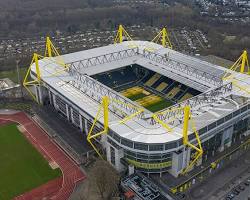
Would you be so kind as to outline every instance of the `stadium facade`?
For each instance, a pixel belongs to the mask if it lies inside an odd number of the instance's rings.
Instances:
[[[184,111],[180,108],[190,105],[193,122],[189,121],[188,132],[188,141],[196,147],[198,143],[195,130],[198,131],[203,150],[202,155],[194,165],[199,165],[218,153],[223,151],[235,143],[249,136],[250,130],[250,116],[249,91],[250,79],[249,75],[236,72],[183,54],[155,43],[144,41],[125,41],[120,43],[73,53],[55,57],[43,58],[38,61],[40,81],[33,89],[37,101],[42,104],[50,104],[67,119],[81,130],[81,132],[87,135],[92,127],[94,133],[100,133],[104,127],[104,115],[101,111],[99,118],[95,118],[104,96],[110,98],[108,107],[109,111],[108,128],[107,134],[100,134],[93,142],[98,149],[103,149],[108,161],[119,171],[130,170],[136,170],[146,173],[161,173],[167,171],[177,177],[189,164],[196,155],[195,150],[183,144],[183,131]],[[35,62],[31,67],[30,75],[36,81],[38,72]],[[66,65],[68,69],[62,71],[61,59]],[[226,75],[234,78],[223,79]],[[96,126],[92,126],[96,119]]]

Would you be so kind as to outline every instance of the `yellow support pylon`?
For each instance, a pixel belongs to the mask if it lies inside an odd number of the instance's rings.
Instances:
[[[119,25],[117,33],[114,40],[114,44],[121,43],[123,42],[125,37],[126,37],[127,40],[133,41],[131,37],[128,33],[124,28],[122,25]]]
[[[239,70],[240,73],[242,73],[250,75],[250,69],[248,57],[248,54],[246,50],[244,50],[240,57],[237,60],[230,68],[230,70],[235,71]],[[235,77],[231,74],[230,76],[230,71],[229,71],[227,72],[226,72],[222,79],[225,80],[234,78]]]
[[[39,59],[49,59],[54,56],[56,56],[57,60],[59,58],[60,60],[60,55],[55,47],[51,41],[49,37],[46,37],[46,46],[44,55],[45,55],[44,57],[35,53],[34,52],[33,57],[30,65],[28,69],[23,82],[23,86],[27,89],[28,92],[34,100],[38,102],[35,96],[29,88],[31,86],[40,85],[41,81],[41,74],[39,66]],[[63,69],[61,70],[57,70],[49,76],[55,76],[63,72],[68,69],[67,64],[66,66],[62,59],[61,60],[61,61],[57,62],[56,60],[52,60],[52,62],[54,62],[63,67]],[[31,68],[33,64],[35,64],[36,74],[36,79],[32,81],[29,81],[30,71],[31,73]],[[49,77],[48,75],[47,77]]]
[[[99,151],[95,146],[92,141],[92,139],[95,139],[103,134],[107,134],[109,127],[108,118],[108,114],[109,98],[106,96],[104,96],[102,100],[102,104],[100,106],[96,116],[92,125],[87,136],[87,140],[96,152],[100,158],[101,157],[103,160],[103,157]],[[100,114],[103,109],[103,113],[104,123],[103,121],[104,128],[103,130],[95,134],[92,134],[94,128],[97,122],[101,116],[100,115]]]
[[[174,130],[169,126],[169,122],[170,122],[177,118],[174,117],[168,122],[165,122],[161,120],[159,115],[164,115],[168,113],[169,112],[173,112],[175,111],[179,113],[178,115],[181,115],[183,110],[184,115],[183,124],[183,145],[184,145],[193,149],[196,151],[194,158],[189,163],[187,167],[183,170],[181,174],[184,174],[188,172],[194,165],[203,154],[202,144],[201,143],[198,132],[197,132],[195,124],[192,118],[191,111],[191,109],[189,105],[188,105],[184,107],[173,108],[173,109],[161,112],[154,113],[152,116],[154,120],[158,123],[170,133]],[[189,142],[188,134],[188,130],[189,122],[191,122],[192,129],[195,134],[195,137],[198,144],[198,147],[197,147]]]
[[[193,120],[192,119],[191,113],[190,110],[190,106],[185,106],[184,109],[184,117],[183,134],[183,144],[190,147],[196,151],[196,153],[194,159],[189,162],[188,166],[183,170],[181,174],[186,174],[195,164],[198,160],[198,159],[202,157],[203,153],[202,145],[200,140],[199,135],[197,131]],[[188,127],[190,119],[191,119],[191,122],[192,128],[195,134],[196,139],[198,143],[198,147],[197,147],[189,142],[188,135]]]
[[[56,57],[57,62],[58,64],[66,69],[67,69],[67,65],[66,65],[61,57],[61,56],[56,48],[52,42],[50,38],[51,37],[46,37],[46,46],[45,50],[44,57],[50,58],[52,57]]]
[[[186,145],[188,144],[188,125],[190,117],[190,106],[185,106],[184,109],[184,117],[183,132],[183,144]]]
[[[240,70],[241,73],[246,73],[250,74],[249,66],[248,55],[246,50],[244,50],[242,56],[242,60]],[[248,69],[245,69],[246,68]]]
[[[50,38],[51,37],[46,37],[46,46],[44,56],[47,57],[60,56],[60,55],[56,48],[53,44]]]
[[[26,89],[34,100],[37,102],[38,102],[35,96],[31,91],[29,88],[29,86],[32,86],[39,85],[41,81],[41,74],[39,66],[39,55],[35,53],[34,53],[31,63],[28,69],[24,79],[23,84],[24,88],[26,88]],[[31,81],[29,81],[29,77],[31,70],[31,68],[34,63],[35,63],[36,75],[36,79]]]
[[[166,28],[163,28],[156,36],[156,37],[151,41],[157,43],[161,43],[162,46],[166,48],[167,47],[171,49],[173,49],[173,47],[169,37],[168,32]]]

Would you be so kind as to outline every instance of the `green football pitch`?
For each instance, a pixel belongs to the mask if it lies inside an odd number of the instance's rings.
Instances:
[[[29,142],[19,131],[16,124],[6,125],[0,126],[0,200],[7,200],[11,199],[16,196],[42,185],[51,180],[62,175],[60,169],[52,169],[47,161],[43,157]]]

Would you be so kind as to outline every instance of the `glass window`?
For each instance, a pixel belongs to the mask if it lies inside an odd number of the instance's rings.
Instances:
[[[208,126],[208,131],[216,127],[216,122],[213,123],[209,125]]]
[[[136,153],[135,153],[131,151],[125,150],[125,153],[134,157],[136,157]]]
[[[238,111],[233,112],[233,117],[234,117],[240,114],[240,110],[236,110]]]
[[[149,145],[149,151],[162,151],[163,149],[163,145],[157,144],[155,145]]]
[[[177,147],[177,142],[173,142],[165,144],[165,150],[172,149]]]
[[[146,159],[148,159],[148,155],[147,154],[143,154],[137,153],[137,158]]]
[[[126,139],[121,139],[121,144],[123,144],[123,145],[128,147],[133,148],[133,142],[130,141]]]
[[[189,140],[193,140],[195,137],[195,133],[191,133],[193,134],[188,135]]]
[[[225,117],[225,121],[227,121],[231,119],[232,117],[232,113],[230,114]]]
[[[149,157],[151,159],[161,159],[162,156],[159,154],[150,154]]]
[[[134,143],[134,148],[140,150],[148,151],[148,145],[147,145],[140,143]]]
[[[207,127],[205,127],[203,128],[198,131],[199,135],[201,135],[205,133],[206,131],[207,133]]]
[[[164,155],[163,153],[162,158],[171,158],[171,154],[169,153],[165,154]]]
[[[115,133],[113,133],[113,137],[116,141],[120,143],[120,137]]]
[[[224,118],[222,118],[217,121],[217,126],[223,124],[224,122]]]
[[[245,112],[247,109],[247,105],[242,108],[241,109],[241,113]]]

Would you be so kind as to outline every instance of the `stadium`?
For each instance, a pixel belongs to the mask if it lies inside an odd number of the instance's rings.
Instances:
[[[134,170],[146,173],[159,173],[168,172],[176,177],[190,171],[196,166],[205,162],[211,157],[230,148],[233,144],[249,137],[250,129],[250,106],[249,102],[250,92],[249,88],[250,82],[249,69],[246,50],[230,70],[172,50],[165,31],[159,32],[160,44],[147,41],[131,40],[126,31],[120,27],[118,31],[115,44],[77,52],[60,56],[48,38],[45,57],[41,57],[35,54],[23,85],[29,89],[31,94],[39,104],[52,106],[71,123],[80,129],[79,134],[85,134],[87,140],[99,156],[104,157],[120,172],[128,170],[131,174]]]

